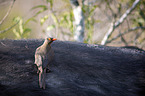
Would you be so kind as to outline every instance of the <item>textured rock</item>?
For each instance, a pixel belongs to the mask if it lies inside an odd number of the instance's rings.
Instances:
[[[34,65],[34,55],[35,49],[43,43],[43,40],[0,40],[0,96],[144,96],[145,88],[145,51],[132,48],[107,47],[106,46],[83,44],[84,43],[68,42],[56,41],[51,45],[54,50],[55,54],[55,60],[50,64],[50,68],[52,72],[47,73],[46,80],[46,90],[40,89],[38,83],[38,76],[36,67]]]

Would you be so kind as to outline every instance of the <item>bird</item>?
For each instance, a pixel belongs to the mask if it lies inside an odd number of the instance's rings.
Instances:
[[[55,38],[45,38],[45,40],[43,44],[36,49],[35,54],[35,64],[36,64],[38,69],[37,73],[39,74],[39,84],[40,88],[46,89],[45,88],[45,84],[46,72],[47,68],[49,71],[49,68],[48,67],[52,60],[53,60],[54,56],[54,52],[51,47],[51,43],[57,39]]]

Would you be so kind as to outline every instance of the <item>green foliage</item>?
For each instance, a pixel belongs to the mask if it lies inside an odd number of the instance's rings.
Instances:
[[[55,25],[50,25],[47,27],[47,31],[49,31],[55,28]]]
[[[37,24],[37,20],[34,18],[36,17],[32,17],[28,19],[25,23],[26,26],[30,21],[36,22]]]
[[[53,0],[46,0],[47,3],[50,3],[50,7],[52,10],[53,4]]]
[[[40,24],[43,25],[47,19],[48,19],[49,15],[46,15],[40,19]]]
[[[45,15],[43,19],[42,18],[40,23],[42,24],[46,22],[45,21],[49,18],[47,17],[51,16],[52,19],[54,23],[55,24],[49,25],[48,24],[47,31],[50,31],[55,28],[66,28],[70,30],[73,35],[73,12],[71,11],[69,12],[64,12],[57,16],[56,17],[55,12],[51,13],[52,14],[48,16],[49,15]]]
[[[45,11],[48,10],[47,6],[45,5],[39,5],[34,7],[30,10],[33,10],[39,8],[41,9],[33,16],[36,16]]]
[[[99,6],[95,5],[91,6],[86,5],[82,7],[83,12],[85,17],[85,29],[87,32],[86,39],[85,37],[84,43],[93,43],[93,39],[92,41],[93,38],[94,26],[94,24],[102,21],[98,20],[97,20],[94,18],[93,17],[95,9]]]
[[[74,19],[73,15],[73,11],[71,9],[70,12],[65,12],[60,15],[60,26],[65,27],[63,28],[68,28],[73,34],[73,19],[74,21],[73,17]]]
[[[29,28],[24,27],[27,25],[22,21],[24,20],[20,17],[16,17],[12,20],[15,22],[18,22],[19,21],[18,27],[20,27],[18,29],[14,28],[13,31],[14,35],[15,33],[16,39],[23,39],[28,37],[31,31],[31,29]]]
[[[142,27],[145,26],[145,11],[144,13],[145,9],[144,10],[145,6],[145,1],[143,1],[145,0],[141,1],[137,7],[135,12],[132,14],[136,17],[131,18],[132,23],[133,21],[132,26],[134,27],[138,26]],[[134,2],[132,0],[129,2]]]
[[[32,6],[31,10],[39,9],[39,11],[33,16],[26,21],[25,24],[27,24],[31,21],[36,22],[37,24],[37,20],[34,18],[36,17],[40,14],[43,13],[43,12],[48,10],[48,7],[45,5],[38,5],[33,7]],[[44,18],[41,18],[41,26],[43,24],[46,19],[49,19],[45,16]],[[46,0],[49,1],[51,0]]]
[[[72,9],[68,11],[63,12],[58,15],[56,15],[56,11],[53,11],[53,2],[54,4],[53,0],[46,0],[46,4],[47,2],[50,6],[50,8],[47,7],[49,6],[43,5],[39,5],[32,8],[32,10],[39,8],[41,9],[32,17],[26,21],[26,23],[33,20],[34,21],[36,22],[35,17],[42,13],[42,12],[46,11],[50,11],[52,13],[48,14],[47,14],[42,17],[41,17],[39,21],[41,26],[43,26],[43,24],[47,22],[48,18],[51,18],[52,19],[54,23],[51,25],[47,25],[49,26],[45,29],[48,31],[50,31],[57,28],[62,29],[60,28],[66,28],[70,30],[73,35],[73,19],[74,21],[73,17],[73,13]],[[63,30],[59,30],[61,31]]]
[[[63,35],[66,35],[65,32],[62,32],[63,30],[60,29],[69,29],[70,33],[71,34],[66,34],[69,35],[71,37],[73,36],[74,32],[73,33],[74,29],[73,22],[74,20],[73,9],[71,9],[61,12],[58,14],[57,14],[58,12],[53,10],[53,5],[54,1],[52,0],[45,0],[47,4],[47,5],[51,5],[50,6],[42,5],[38,5],[32,8],[32,10],[39,9],[37,8],[41,9],[32,17],[26,21],[26,23],[32,20],[36,22],[35,17],[42,13],[42,12],[47,11],[52,12],[49,14],[47,14],[42,17],[41,17],[39,21],[41,26],[43,26],[44,22],[45,24],[50,17],[52,19],[54,23],[47,26],[46,30],[49,32],[50,31],[54,29],[59,29],[59,31],[60,33],[61,31]],[[94,29],[94,24],[102,21],[98,20],[97,20],[93,18],[94,13],[95,9],[99,6],[95,5],[90,6],[86,5],[83,5],[82,8],[85,18],[85,29],[87,33],[85,40],[85,43],[93,43],[92,40]],[[57,35],[59,36],[58,33]],[[66,0],[65,2],[67,2]]]

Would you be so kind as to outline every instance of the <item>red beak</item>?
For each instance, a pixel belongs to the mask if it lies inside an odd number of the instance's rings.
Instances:
[[[58,39],[54,38],[51,40],[54,41]]]

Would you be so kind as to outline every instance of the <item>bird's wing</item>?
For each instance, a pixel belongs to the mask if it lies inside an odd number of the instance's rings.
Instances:
[[[54,54],[52,50],[50,50],[45,56],[43,59],[43,65],[42,63],[43,68],[47,68],[49,63],[53,60]]]
[[[48,65],[50,60],[48,57],[48,55],[44,55],[46,56],[43,58],[42,64],[43,62],[42,66],[43,68],[47,68]]]

